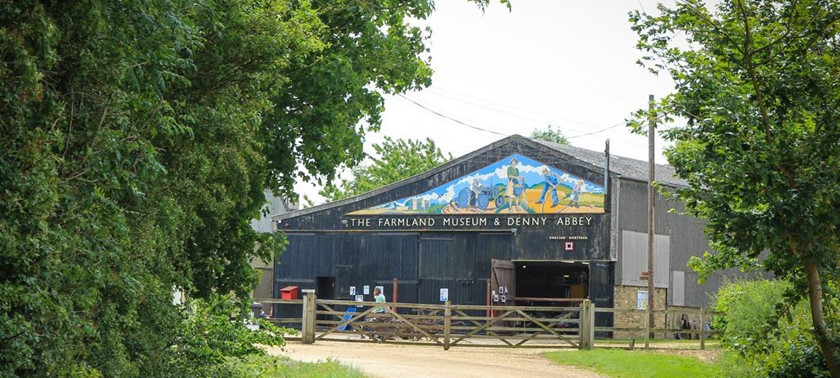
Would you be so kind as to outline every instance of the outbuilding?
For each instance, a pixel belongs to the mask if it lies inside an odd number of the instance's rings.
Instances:
[[[447,299],[456,304],[565,304],[571,300],[588,298],[598,307],[636,308],[647,296],[647,162],[536,140],[515,135],[501,140],[424,173],[356,197],[280,215],[274,219],[277,231],[286,235],[290,244],[275,263],[274,297],[279,297],[284,287],[314,288],[318,298],[371,301],[374,287],[383,287],[388,301],[438,303]],[[710,248],[702,232],[703,221],[681,214],[683,204],[655,195],[654,277],[656,306],[704,307],[720,284],[720,277],[713,277],[704,285],[698,285],[697,275],[686,267],[690,256],[700,256]],[[686,185],[668,165],[656,165],[656,182],[667,191]],[[614,320],[604,314],[596,320],[596,325],[612,326]],[[398,291],[391,290],[396,279]]]

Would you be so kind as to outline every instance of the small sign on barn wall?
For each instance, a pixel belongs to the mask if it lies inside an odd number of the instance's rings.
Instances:
[[[646,290],[639,290],[637,293],[637,309],[640,310],[646,310],[648,306],[648,291]]]
[[[440,300],[441,302],[445,302],[449,300],[448,293],[448,288],[440,288]]]

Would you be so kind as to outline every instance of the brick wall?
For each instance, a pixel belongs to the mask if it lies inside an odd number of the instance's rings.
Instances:
[[[624,286],[618,285],[614,287],[614,309],[631,309],[635,310],[637,307],[637,295],[640,290],[647,291],[647,287],[629,286]],[[631,312],[616,312],[614,316],[614,327],[618,328],[631,327],[637,328],[644,327],[647,315],[645,310],[638,310]],[[667,289],[663,288],[655,288],[654,305],[656,309],[664,309],[667,302]],[[644,338],[643,332],[623,331],[615,331],[613,338]],[[655,317],[655,324],[656,328],[661,328],[665,326],[665,314],[657,314]]]

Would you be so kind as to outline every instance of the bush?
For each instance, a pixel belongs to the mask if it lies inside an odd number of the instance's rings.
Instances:
[[[711,326],[722,333],[721,340],[724,346],[744,354],[748,354],[757,350],[765,350],[769,345],[769,341],[766,336],[771,323],[775,316],[775,309],[783,303],[784,292],[792,286],[784,281],[774,280],[764,280],[760,281],[740,281],[727,284],[718,291],[714,304],[715,312],[721,315],[715,317]]]
[[[286,344],[282,334],[288,330],[279,328],[262,319],[249,319],[260,323],[260,329],[256,331],[249,330],[246,326],[246,321],[250,316],[250,312],[243,304],[235,303],[231,297],[216,295],[207,300],[195,300],[191,302],[172,350],[175,376],[240,376],[237,372],[241,366],[234,360],[243,360],[256,356],[264,356],[265,352],[259,345],[282,346]],[[153,372],[155,376],[161,372]]]
[[[826,377],[830,376],[813,333],[812,322],[807,300],[795,295],[794,285],[781,280],[766,280],[762,281],[745,281],[730,283],[720,289],[715,300],[715,310],[718,314],[713,321],[714,328],[722,332],[721,345],[726,349],[737,352],[743,362],[759,375],[767,377]],[[836,299],[824,303],[826,319],[830,329],[837,324]],[[839,346],[840,339],[836,336],[830,341]]]

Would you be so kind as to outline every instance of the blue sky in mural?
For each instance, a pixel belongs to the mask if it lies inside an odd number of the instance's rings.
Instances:
[[[579,180],[584,182],[582,193],[604,194],[604,188],[601,186],[524,156],[518,154],[514,154],[472,173],[423,193],[374,207],[381,209],[392,209],[410,207],[408,202],[418,200],[428,201],[428,206],[447,204],[454,200],[463,189],[469,188],[475,180],[480,187],[494,187],[507,185],[507,171],[512,158],[517,158],[519,173],[524,180],[525,188],[529,188],[545,183],[544,169],[549,169],[559,180],[559,185],[571,190]]]

